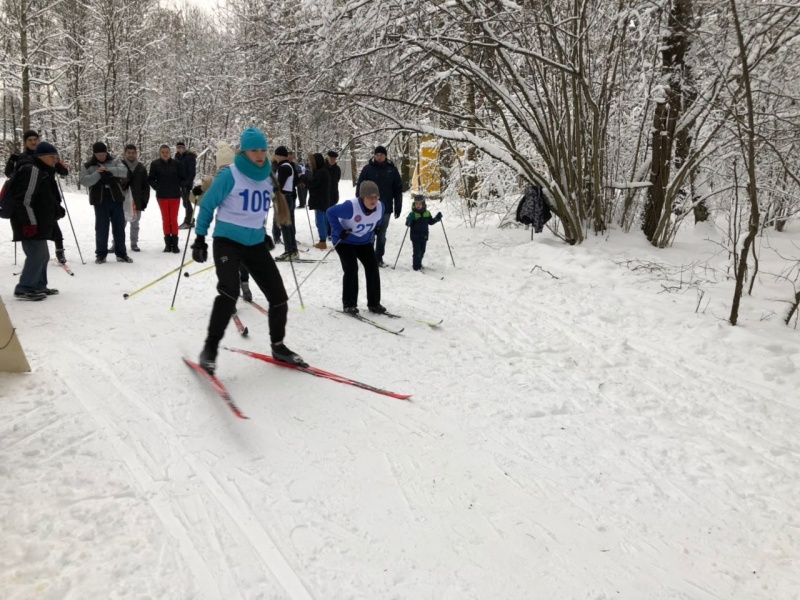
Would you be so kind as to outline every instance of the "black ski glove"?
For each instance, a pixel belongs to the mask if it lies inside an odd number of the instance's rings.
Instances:
[[[265,243],[268,250],[269,251],[271,251],[275,249],[275,243],[272,237],[268,234],[266,234],[265,237]]]
[[[208,257],[208,246],[205,240],[205,236],[198,235],[193,245],[191,246],[192,250],[192,257],[196,263],[203,263],[207,261]]]
[[[340,240],[341,241],[345,240],[352,232],[352,231],[348,229],[349,230],[343,230],[339,236]]]

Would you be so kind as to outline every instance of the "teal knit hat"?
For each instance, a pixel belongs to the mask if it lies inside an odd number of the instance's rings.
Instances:
[[[242,134],[240,140],[240,152],[244,152],[249,150],[266,149],[268,148],[268,144],[266,136],[259,129],[251,127],[245,130]]]

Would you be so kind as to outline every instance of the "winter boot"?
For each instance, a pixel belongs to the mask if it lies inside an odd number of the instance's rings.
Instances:
[[[177,235],[172,235],[171,238],[171,252],[174,253],[180,253],[179,242],[179,236]]]
[[[276,344],[272,344],[272,355],[275,360],[286,363],[303,367],[307,367],[308,365],[301,357],[289,349],[281,342]]]
[[[321,241],[315,244],[314,243],[314,247],[321,250],[325,250],[327,249],[327,245],[326,241],[322,240]]]
[[[216,368],[217,346],[212,345],[207,342],[204,347],[199,357],[198,362],[199,366],[211,375],[213,376]]]
[[[357,307],[355,306],[346,306],[343,308],[343,312],[350,315],[358,315],[359,311]]]
[[[250,303],[253,299],[252,293],[250,289],[248,281],[241,281],[240,284],[242,293],[242,297],[244,301]]]
[[[164,236],[165,247],[163,251],[164,252],[171,252],[172,250],[172,246],[171,237],[173,236],[167,235]]]
[[[387,309],[383,306],[380,304],[376,304],[378,305],[370,306],[368,308],[369,312],[377,314],[383,314],[387,313]]]

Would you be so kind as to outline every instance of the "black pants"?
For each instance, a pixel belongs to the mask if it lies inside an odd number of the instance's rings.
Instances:
[[[341,242],[335,247],[343,269],[343,286],[342,301],[344,307],[356,307],[358,302],[358,260],[362,263],[365,272],[367,291],[367,298],[368,306],[375,306],[380,304],[381,296],[380,275],[377,261],[372,244],[349,244]]]
[[[412,264],[413,270],[418,270],[422,268],[422,260],[426,250],[427,242],[426,238],[418,239],[411,238],[413,252],[412,257]]]
[[[182,203],[185,210],[185,215],[184,224],[191,224],[193,213],[193,208],[192,204],[190,200],[190,190],[187,186],[187,188],[181,188],[181,193]]]
[[[63,234],[57,221],[54,223],[53,236],[53,240],[55,244],[55,247],[57,251],[64,249],[64,239]]]
[[[269,302],[269,314],[268,318],[271,343],[283,342],[288,310],[287,305],[288,299],[280,273],[267,248],[266,242],[249,247],[226,238],[213,238],[213,254],[218,281],[217,290],[219,294],[215,299],[210,319],[206,344],[216,347],[224,335],[225,330],[235,309],[236,302],[240,293],[240,265],[246,267],[255,283],[264,294]]]

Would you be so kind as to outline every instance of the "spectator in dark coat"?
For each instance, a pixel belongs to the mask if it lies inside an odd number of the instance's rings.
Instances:
[[[315,211],[315,219],[319,240],[314,246],[323,250],[327,248],[326,240],[328,231],[328,224],[326,212],[331,205],[330,198],[330,172],[325,166],[324,156],[320,153],[309,154],[307,162],[311,171],[301,179],[309,191],[308,207]]]
[[[138,242],[139,228],[142,212],[146,209],[150,196],[150,190],[147,171],[138,158],[137,147],[133,144],[127,144],[125,148],[123,163],[127,170],[127,175],[121,182],[123,190],[128,191],[132,194],[134,214],[130,224],[130,233],[131,251],[139,252]]]
[[[114,240],[114,251],[118,262],[131,263],[132,259],[128,256],[125,241],[124,194],[120,182],[127,174],[126,167],[109,153],[105,144],[98,141],[93,146],[93,157],[81,167],[80,183],[88,187],[90,203],[95,210],[96,264],[106,263],[108,251],[109,227],[110,222]]]
[[[338,155],[335,151],[328,151],[326,161],[326,166],[330,174],[330,194],[331,206],[339,203],[339,184],[342,174],[341,169],[337,163]]]
[[[193,206],[189,198],[190,192],[194,184],[194,180],[196,175],[196,167],[197,157],[196,153],[187,150],[184,142],[181,141],[176,144],[176,151],[175,160],[179,162],[183,168],[185,180],[181,184],[181,197],[185,213],[185,219],[178,229],[190,229],[192,225],[193,210]]]
[[[165,246],[164,252],[180,253],[178,242],[178,217],[183,185],[187,179],[181,162],[171,158],[171,151],[168,145],[162,144],[159,150],[160,157],[151,163],[149,172],[148,181],[150,185],[155,191],[162,218],[162,228],[164,236]]]
[[[20,157],[15,164],[16,175],[10,192],[16,207],[10,219],[14,241],[20,241],[24,253],[26,257],[19,281],[15,288],[15,297],[26,300],[41,300],[50,295],[57,294],[58,290],[47,288],[47,266],[49,259],[47,240],[53,240],[56,222],[64,213],[59,192],[55,178],[56,174],[55,166],[58,162],[58,149],[46,142],[42,142],[37,145],[33,155]]]
[[[356,188],[356,195],[361,198],[359,191],[361,184],[365,181],[371,181],[377,184],[380,196],[380,200],[384,207],[383,218],[376,231],[375,253],[379,266],[384,267],[388,265],[382,260],[385,252],[386,231],[393,212],[395,219],[399,218],[402,208],[402,180],[398,170],[392,162],[387,159],[387,149],[383,146],[376,146],[373,157],[363,168],[359,176]]]

